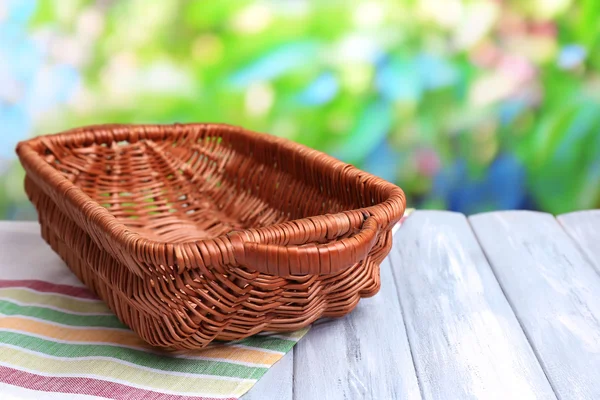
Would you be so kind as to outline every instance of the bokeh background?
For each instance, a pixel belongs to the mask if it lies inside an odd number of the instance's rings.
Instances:
[[[245,1],[137,0],[0,0],[0,219],[30,219],[36,217],[23,192],[23,172],[14,155],[15,143],[28,137],[87,124],[109,122],[172,122],[209,121],[226,122],[285,137],[328,153],[400,185],[407,193],[411,207],[451,209],[469,214],[494,209],[528,208],[557,213],[600,206],[600,2],[596,0],[397,0],[393,1],[299,0]]]

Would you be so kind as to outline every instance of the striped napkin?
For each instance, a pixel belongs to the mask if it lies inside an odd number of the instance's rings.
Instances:
[[[38,224],[0,222],[0,398],[57,399],[87,399],[92,398],[178,400],[201,399],[237,399],[250,389],[267,370],[292,348],[308,329],[288,334],[264,334],[233,342],[214,344],[205,349],[193,352],[169,352],[150,347],[119,321],[106,306],[80,283],[41,239]]]

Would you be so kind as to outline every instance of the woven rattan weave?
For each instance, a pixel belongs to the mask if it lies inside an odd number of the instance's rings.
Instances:
[[[81,128],[55,135],[42,136],[20,143],[16,150],[26,170],[25,189],[38,211],[43,237],[82,281],[103,299],[122,321],[152,345],[181,349],[202,348],[214,340],[235,340],[264,331],[289,331],[299,329],[324,316],[341,316],[351,311],[362,297],[372,296],[379,290],[379,264],[391,249],[391,226],[401,218],[405,208],[404,194],[398,187],[319,152],[281,138],[220,124],[180,124],[172,125],[102,125]]]

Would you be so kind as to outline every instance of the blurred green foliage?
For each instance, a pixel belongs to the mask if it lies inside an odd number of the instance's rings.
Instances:
[[[450,209],[468,213],[507,208],[533,208],[555,213],[600,206],[600,92],[598,39],[600,35],[600,1],[538,0],[529,2],[484,0],[313,1],[303,0],[267,1],[221,1],[63,0],[4,1],[6,10],[0,33],[0,44],[12,39],[9,25],[16,25],[19,38],[41,54],[32,71],[33,78],[46,71],[37,88],[29,84],[30,97],[46,99],[52,105],[22,112],[28,123],[0,114],[8,122],[0,148],[32,134],[47,133],[85,124],[109,122],[173,122],[206,121],[226,122],[282,136],[321,150],[399,184],[407,193],[411,206]],[[22,192],[22,172],[5,150],[0,169],[0,217],[17,218],[31,216]],[[28,102],[26,97],[0,91],[6,108]],[[28,80],[1,70],[2,82]],[[21,62],[9,49],[6,58]],[[50,83],[60,88],[48,90]]]

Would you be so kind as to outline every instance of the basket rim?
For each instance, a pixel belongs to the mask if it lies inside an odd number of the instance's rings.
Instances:
[[[175,130],[183,128],[228,129],[231,133],[248,136],[253,140],[274,142],[281,148],[291,151],[305,158],[317,156],[331,164],[333,169],[341,169],[343,174],[354,174],[362,181],[369,185],[378,185],[387,190],[388,196],[385,200],[371,206],[346,210],[332,214],[322,214],[295,219],[257,228],[248,228],[234,232],[241,234],[251,231],[256,232],[274,228],[290,222],[312,220],[328,215],[333,216],[342,216],[352,212],[358,212],[388,216],[385,221],[378,220],[378,225],[385,230],[389,230],[396,220],[401,218],[406,208],[406,200],[404,192],[400,187],[322,152],[284,138],[261,133],[237,126],[221,123],[176,123],[172,124],[103,124],[87,125],[57,133],[39,136],[19,142],[16,147],[16,152],[27,173],[37,184],[44,183],[41,189],[56,200],[60,198],[80,212],[85,212],[86,220],[95,230],[115,241],[127,249],[135,249],[133,256],[149,252],[158,246],[163,247],[168,246],[178,254],[187,246],[228,237],[229,233],[212,238],[206,238],[174,243],[151,239],[129,228],[115,217],[111,212],[89,196],[77,185],[69,180],[62,174],[44,161],[36,147],[43,143],[45,138],[53,137],[70,143],[77,134],[86,133],[85,140],[76,142],[76,147],[84,147],[93,143],[116,142],[129,139],[133,142],[144,139],[143,134],[152,134],[165,126]],[[384,208],[402,210],[396,217],[382,211]],[[55,196],[47,192],[48,187]]]

